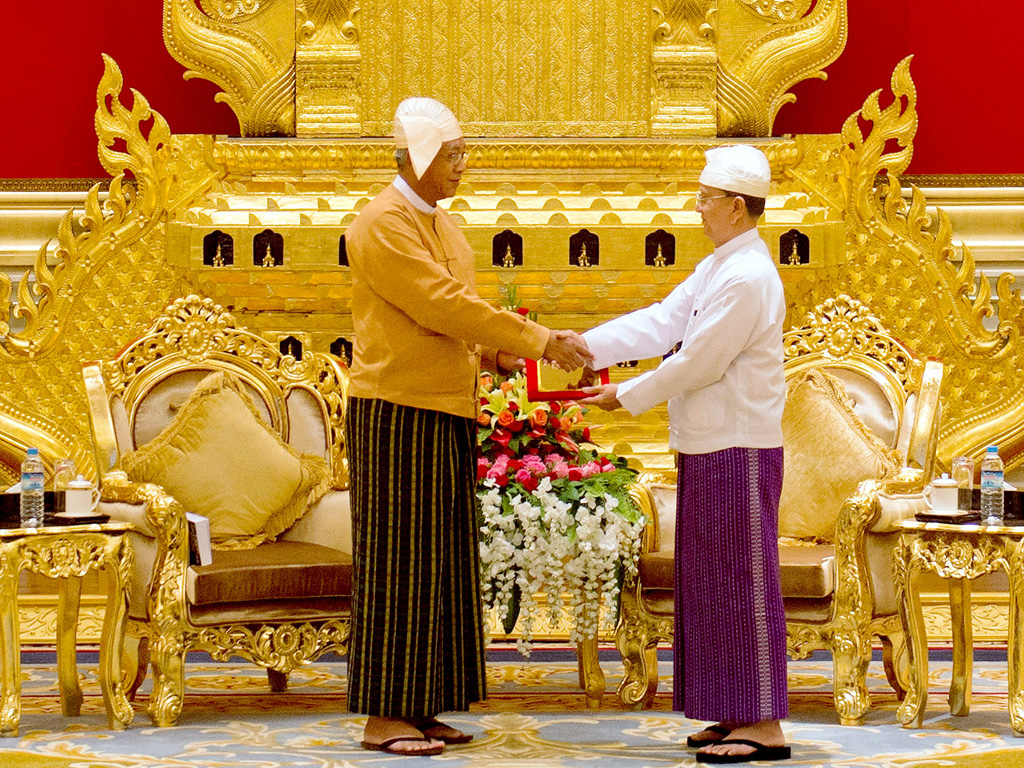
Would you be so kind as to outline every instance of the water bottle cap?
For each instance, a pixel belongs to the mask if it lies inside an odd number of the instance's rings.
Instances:
[[[30,456],[38,456],[39,452],[39,449],[35,447],[29,447],[27,453]]]
[[[991,445],[987,447],[987,452],[992,453],[998,452],[998,446],[994,445]]]

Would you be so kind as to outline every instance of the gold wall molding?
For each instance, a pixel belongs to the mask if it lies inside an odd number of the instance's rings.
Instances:
[[[476,138],[469,140],[473,165],[472,176],[488,175],[505,170],[518,174],[517,179],[536,171],[568,171],[577,176],[581,166],[595,172],[613,172],[619,177],[662,172],[686,173],[692,182],[704,167],[704,150],[724,143],[719,139],[691,140],[684,143],[673,140],[637,140],[497,139]],[[264,173],[301,175],[322,172],[382,171],[388,180],[395,174],[394,147],[392,140],[304,141],[218,138],[212,149],[212,160],[232,177]],[[803,161],[804,138],[768,138],[757,144],[768,158],[775,176]],[[315,177],[309,176],[304,180],[315,181]]]
[[[989,188],[1016,187],[1024,189],[1024,174],[908,174],[903,177],[905,183],[922,188],[927,187],[954,188],[972,188],[985,187]]]
[[[98,184],[101,191],[105,191],[109,184],[111,179],[45,178],[0,178],[0,192],[25,192],[34,193],[57,192],[87,192]]]

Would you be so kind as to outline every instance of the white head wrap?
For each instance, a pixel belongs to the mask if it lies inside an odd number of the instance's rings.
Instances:
[[[763,152],[749,145],[730,145],[706,150],[706,165],[699,178],[701,184],[725,191],[743,194],[759,198],[767,198],[770,189],[771,171],[769,162]]]
[[[412,97],[402,101],[396,110],[394,120],[394,135],[397,149],[407,148],[417,179],[421,178],[436,156],[443,143],[461,138],[463,134],[460,125],[452,112],[443,104],[435,99],[423,97]]]

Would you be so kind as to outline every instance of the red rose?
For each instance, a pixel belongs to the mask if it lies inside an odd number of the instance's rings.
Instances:
[[[487,475],[489,468],[486,464],[479,464],[477,470],[477,480],[478,482],[484,479]]]
[[[523,428],[525,423],[522,421],[515,420],[509,425],[509,429],[515,432],[520,432]]]
[[[517,471],[523,467],[523,461],[516,459],[512,459],[507,463],[508,472],[513,473]]]
[[[522,307],[522,306],[517,308],[517,313],[523,316],[527,316],[529,312],[529,311],[526,307]]]
[[[568,478],[570,480],[581,480],[583,476],[581,469],[577,467],[569,467]]]
[[[553,414],[557,414],[561,412],[562,408],[560,403],[556,401],[552,401],[550,404],[550,408]]]
[[[561,429],[561,420],[556,417],[551,417],[548,422],[552,429],[557,430]]]
[[[536,477],[531,476],[524,479],[521,484],[527,491],[531,492],[538,487],[538,481]]]
[[[509,481],[507,475],[501,475],[494,479],[498,487],[506,487]]]
[[[519,408],[518,404],[513,401],[508,403],[508,408],[510,412],[514,414],[518,412]]]

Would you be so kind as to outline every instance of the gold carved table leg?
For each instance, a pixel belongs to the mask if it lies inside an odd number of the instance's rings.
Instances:
[[[971,581],[967,578],[952,578],[947,581],[950,598],[953,650],[953,659],[952,678],[949,695],[950,713],[955,716],[967,716],[970,710],[972,677],[973,673],[973,641],[971,611]]]
[[[2,662],[2,691],[0,703],[0,737],[17,737],[20,717],[20,642],[17,603],[18,569],[15,565],[10,547],[2,547],[0,551],[0,662]]]
[[[1008,628],[1008,670],[1009,706],[1011,725],[1014,731],[1019,734],[1024,734],[1024,693],[1021,675],[1024,668],[1024,628],[1021,623],[1024,618],[1024,540],[1017,543],[1010,558],[1008,567],[1010,600]]]
[[[918,728],[922,726],[927,695],[928,677],[928,649],[922,607],[918,588],[919,560],[915,555],[917,539],[903,533],[894,554],[894,571],[900,615],[906,637],[909,666],[908,691],[896,714],[902,725]]]
[[[580,687],[584,689],[586,696],[586,704],[589,709],[600,709],[602,698],[605,691],[605,678],[600,666],[597,640],[596,636],[581,639],[577,644],[577,652]]]
[[[58,579],[57,651],[58,679],[62,713],[66,716],[79,716],[83,699],[77,672],[77,625],[81,592],[81,578],[76,576]]]
[[[128,613],[129,597],[127,577],[130,571],[131,555],[126,535],[111,541],[104,569],[108,580],[108,594],[105,615],[101,633],[99,661],[99,679],[110,729],[124,730],[134,720],[134,712],[126,694],[125,686],[121,674],[121,656]]]

